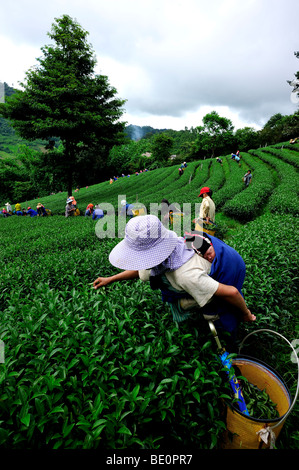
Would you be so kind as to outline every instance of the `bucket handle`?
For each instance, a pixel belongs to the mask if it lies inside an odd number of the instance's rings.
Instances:
[[[288,415],[289,415],[295,404],[298,396],[299,390],[299,359],[296,351],[293,346],[284,336],[277,332],[269,329],[261,329],[250,332],[244,339],[243,339],[239,347],[239,354],[243,345],[243,344],[248,337],[254,334],[261,332],[267,332],[272,333],[284,339],[291,348],[293,350],[294,356],[296,359],[298,371],[298,375],[297,384],[295,395],[292,403],[288,410],[279,422],[272,426],[271,427],[272,429],[278,426],[284,421],[285,421]]]

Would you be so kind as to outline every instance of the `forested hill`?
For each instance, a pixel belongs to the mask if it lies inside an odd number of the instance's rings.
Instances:
[[[125,131],[128,137],[132,140],[137,141],[143,138],[149,138],[155,134],[161,133],[171,129],[156,129],[149,126],[140,126],[129,124],[131,125],[126,126]]]
[[[7,153],[13,155],[17,153],[18,147],[19,145],[24,144],[34,149],[39,149],[47,143],[40,140],[30,142],[18,136],[14,129],[8,120],[0,116],[0,157],[5,157]],[[17,91],[12,87],[11,87],[4,81],[4,99],[13,95]]]
[[[23,143],[27,145],[35,147],[35,145],[30,144],[25,140],[18,137],[14,129],[10,124],[9,121],[1,117],[0,118],[0,151],[8,153],[12,153],[12,148]],[[164,132],[168,129],[156,129],[149,126],[139,126],[131,124],[125,127],[125,132],[129,139],[134,141],[138,141],[144,138],[149,138],[154,135],[160,133]]]
[[[9,96],[10,96],[15,93],[16,90],[12,87],[10,87],[5,81],[4,83],[4,96],[8,97]]]
[[[8,142],[6,138],[9,138],[9,142],[11,145],[20,144],[19,139],[16,135],[14,128],[11,126],[9,121],[0,116],[0,150],[5,150],[1,147],[3,147],[3,137],[6,142]],[[4,83],[4,103],[6,97],[10,97],[14,94],[16,90],[11,87],[5,82]],[[9,150],[7,149],[7,150],[9,154]]]
[[[16,145],[20,144],[20,140],[17,136],[13,128],[6,119],[0,117],[0,150],[5,151],[3,147],[2,137],[5,136],[5,147],[9,154],[9,147],[13,147]],[[150,126],[139,126],[131,124],[125,127],[125,132],[130,140],[137,141],[145,137],[149,138],[155,134],[164,132],[170,129],[156,129]],[[4,96],[8,97],[14,94],[16,90],[5,82],[4,83]],[[6,140],[9,136],[9,142]]]

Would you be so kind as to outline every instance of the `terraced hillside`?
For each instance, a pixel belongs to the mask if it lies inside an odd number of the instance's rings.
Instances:
[[[168,306],[163,303],[158,293],[141,281],[116,283],[95,292],[90,285],[100,275],[109,276],[118,271],[109,264],[108,255],[119,239],[96,237],[97,222],[87,217],[64,218],[66,193],[58,193],[39,200],[21,201],[23,207],[34,206],[40,201],[53,211],[53,217],[18,217],[0,218],[0,346],[5,345],[5,361],[0,362],[0,449],[123,449],[215,449],[220,446],[226,425],[224,405],[231,402],[229,386],[224,376],[207,323],[203,319],[199,328],[174,323]],[[243,256],[246,266],[246,276],[243,288],[245,300],[257,319],[254,323],[240,323],[238,341],[242,340],[249,332],[265,329],[277,332],[295,344],[299,336],[298,307],[298,169],[299,147],[282,144],[250,151],[242,155],[240,167],[228,154],[221,165],[214,159],[189,163],[181,177],[176,167],[169,167],[81,189],[74,195],[83,214],[88,203],[107,203],[119,211],[118,202],[125,197],[128,202],[141,202],[148,210],[153,202],[160,203],[162,197],[181,205],[189,204],[192,218],[196,213],[200,186],[211,186],[216,206],[216,223],[224,228],[220,235]],[[273,367],[283,378],[290,393],[293,406],[275,446],[279,449],[299,449],[299,404],[293,402],[297,389],[297,369],[288,346],[272,335],[259,333],[246,347],[244,354],[256,357]],[[253,174],[251,185],[245,189],[242,177],[249,167]]]
[[[213,191],[213,196],[217,209],[232,218],[242,221],[252,220],[261,213],[264,207],[269,203],[269,209],[274,213],[298,215],[298,178],[299,146],[293,146],[290,150],[285,143],[252,151],[243,154],[240,167],[230,156],[224,156],[222,166],[216,160],[209,159],[189,163],[182,176],[179,176],[177,167],[168,167],[134,175],[129,178],[120,178],[112,184],[106,182],[87,188],[81,188],[76,197],[82,213],[88,203],[110,203],[117,209],[119,196],[125,196],[130,203],[139,202],[145,205],[148,211],[151,203],[160,203],[162,198],[167,198],[170,202],[175,202],[182,207],[184,203],[199,204],[198,193],[201,186],[209,186]],[[52,210],[54,214],[63,215],[67,193],[61,193],[43,198],[42,202]],[[245,190],[242,178],[247,169],[251,169],[253,174],[252,184]],[[38,200],[23,201],[23,207],[28,205],[35,206]]]

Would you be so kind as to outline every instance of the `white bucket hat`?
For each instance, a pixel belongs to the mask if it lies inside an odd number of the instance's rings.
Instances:
[[[179,239],[176,233],[170,230],[166,229],[157,217],[153,215],[136,216],[128,222],[125,229],[125,238],[113,248],[109,256],[109,261],[116,267],[127,270],[139,270],[148,269],[157,266],[169,256],[173,251],[178,243]]]

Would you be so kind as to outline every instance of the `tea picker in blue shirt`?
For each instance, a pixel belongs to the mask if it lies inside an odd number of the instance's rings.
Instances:
[[[27,215],[30,215],[30,217],[33,217],[38,215],[37,211],[34,210],[30,207],[28,207],[27,211]]]

